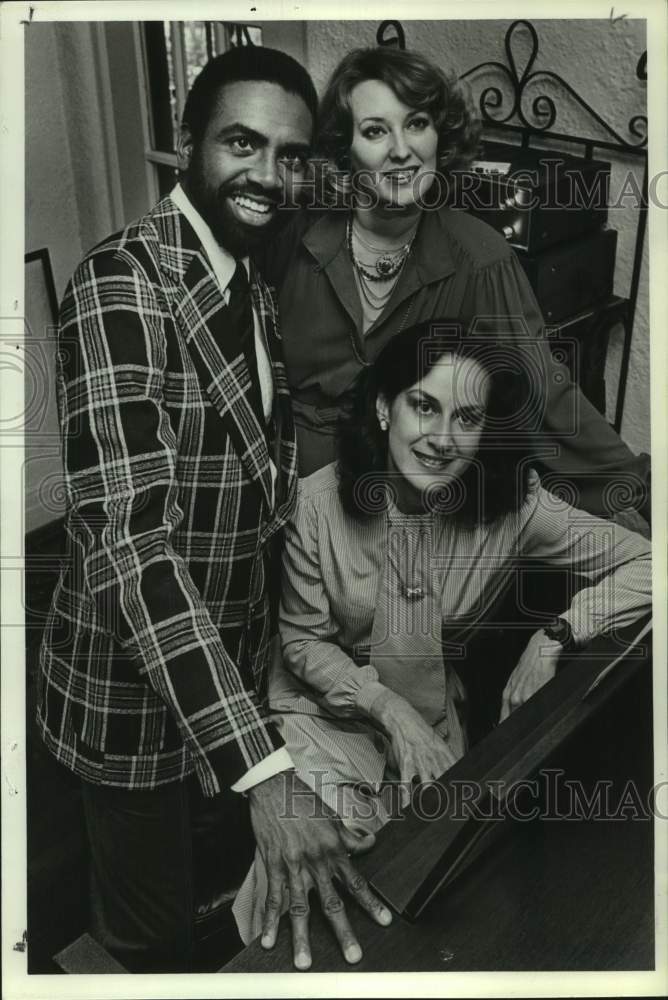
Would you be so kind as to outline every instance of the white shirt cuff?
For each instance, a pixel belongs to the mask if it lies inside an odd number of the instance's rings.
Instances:
[[[250,768],[236,783],[231,786],[232,791],[240,793],[246,792],[257,785],[281,772],[295,768],[287,748],[283,747],[270,754],[259,763]]]

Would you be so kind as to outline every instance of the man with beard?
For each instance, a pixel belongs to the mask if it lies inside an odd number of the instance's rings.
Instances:
[[[271,292],[248,261],[248,253],[275,228],[286,189],[305,167],[317,101],[311,79],[293,59],[275,50],[246,47],[215,58],[200,72],[187,99],[178,153],[182,184],[141,219],[96,247],[80,264],[65,294],[60,317],[59,389],[68,499],[66,564],[56,589],[42,647],[38,720],[47,748],[81,778],[91,853],[93,931],[104,946],[130,971],[176,971],[193,967],[194,912],[202,890],[214,891],[219,870],[230,864],[229,827],[245,792],[255,838],[268,866],[269,886],[262,944],[272,948],[285,899],[289,899],[296,967],[310,967],[307,888],[312,879],[347,961],[358,962],[362,954],[331,878],[335,876],[378,923],[389,923],[390,915],[358,875],[347,854],[362,846],[336,819],[319,813],[314,795],[296,778],[278,732],[267,718],[262,696],[271,647],[268,578],[271,546],[292,509],[296,490],[295,437]]]

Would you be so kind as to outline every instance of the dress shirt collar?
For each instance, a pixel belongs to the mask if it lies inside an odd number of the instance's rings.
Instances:
[[[222,291],[226,290],[236,268],[236,259],[224,248],[217,241],[208,225],[189,199],[181,185],[177,184],[170,194],[171,199],[186,218],[200,240],[203,248],[208,257]],[[248,258],[244,257],[242,261],[248,274],[249,269]]]

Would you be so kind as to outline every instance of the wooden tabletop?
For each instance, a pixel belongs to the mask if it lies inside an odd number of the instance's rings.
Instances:
[[[415,924],[396,916],[390,929],[379,928],[362,912],[349,912],[365,956],[353,970],[361,972],[427,971],[466,971],[645,970],[653,968],[652,825],[619,821],[601,826],[594,823],[532,823],[518,828],[454,884],[444,890]],[[255,941],[221,971],[229,972],[293,972],[289,929],[283,924],[275,950],[267,952]],[[313,971],[350,972],[314,902],[311,924]]]
[[[654,967],[653,824],[650,817],[631,819],[632,807],[624,796],[630,780],[644,804],[652,783],[651,669],[635,669],[595,716],[557,748],[541,769],[539,798],[542,812],[553,816],[524,822],[507,820],[493,842],[460,876],[439,890],[414,923],[396,914],[390,928],[380,928],[350,903],[347,909],[365,955],[354,968],[343,962],[334,938],[312,897],[311,936],[314,972],[469,971],[648,970]],[[289,927],[284,919],[275,949],[267,953],[256,940],[223,968],[225,972],[292,972],[293,968]],[[567,811],[571,793],[566,781],[577,782],[587,795],[602,787],[612,818],[557,818]],[[373,854],[359,860],[359,868],[370,878],[374,868]]]

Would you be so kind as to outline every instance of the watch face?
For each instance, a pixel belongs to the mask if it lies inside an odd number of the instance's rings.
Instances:
[[[571,630],[568,622],[563,619],[557,619],[544,629],[547,636],[563,644],[567,644],[571,637]]]

